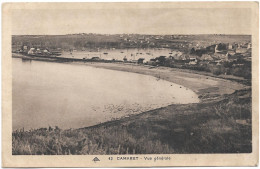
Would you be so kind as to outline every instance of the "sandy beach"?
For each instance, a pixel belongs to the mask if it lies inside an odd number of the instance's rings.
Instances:
[[[156,77],[156,78],[166,80],[183,86],[192,90],[199,95],[202,100],[209,98],[213,99],[212,98],[226,94],[230,94],[238,90],[242,89],[247,88],[247,86],[237,82],[221,78],[218,78],[201,74],[195,73],[191,73],[187,71],[174,68],[162,67],[154,67],[150,66],[133,64],[117,63],[107,63],[95,62],[77,63],[75,62],[71,64],[83,64],[89,66],[93,66],[98,68],[102,68],[114,70],[130,72],[148,75]]]
[[[123,62],[114,63],[94,62],[85,62],[77,61],[75,62],[63,62],[60,64],[77,64],[113,70],[129,72],[147,75],[153,76],[159,79],[158,80],[162,79],[173,83],[178,84],[190,89],[199,95],[200,99],[203,100],[211,99],[219,96],[223,96],[225,94],[230,94],[238,90],[248,88],[248,86],[243,84],[244,79],[240,77],[230,76],[216,76],[210,73],[205,72],[193,71],[185,69],[181,69],[166,67],[159,67],[140,64],[123,63]],[[60,62],[58,58],[31,57],[26,56],[18,54],[13,54],[13,57],[28,59],[39,61],[56,62]]]
[[[121,63],[84,62],[77,61],[75,62],[63,62],[59,64],[70,64],[82,66],[88,66],[105,69],[137,73],[156,77],[158,81],[161,79],[178,84],[195,92],[199,97],[201,103],[185,104],[174,104],[167,106],[122,118],[83,128],[68,130],[54,129],[50,127],[49,129],[45,128],[35,129],[28,132],[20,131],[13,132],[14,142],[13,154],[38,154],[37,148],[42,148],[41,154],[87,154],[91,153],[100,154],[108,153],[112,154],[117,153],[128,153],[132,154],[145,153],[195,153],[199,152],[204,153],[213,153],[226,152],[230,153],[239,152],[251,152],[252,150],[250,139],[251,139],[251,87],[237,82],[237,77],[232,77],[232,81],[213,75],[205,75],[205,72],[191,72],[187,70],[173,68]],[[50,138],[55,139],[57,133],[60,135],[58,144],[66,146],[69,143],[73,148],[66,149],[62,148],[62,152],[51,148],[51,151],[41,142]],[[21,134],[25,136],[26,140],[30,140],[30,144],[34,144],[35,137],[44,135],[44,139],[31,148],[32,150],[18,148],[20,144],[25,145],[29,144],[24,140],[19,138]],[[62,62],[58,59],[34,58],[27,58],[25,59],[48,62]],[[92,152],[87,151],[76,143],[81,142],[85,147]],[[77,136],[77,141],[70,139],[71,134]],[[103,146],[94,150],[93,147],[100,147],[97,145]],[[226,133],[229,133],[230,137],[226,138]],[[91,143],[96,146],[87,146]],[[126,137],[131,139],[126,142]],[[118,152],[118,146],[122,148]],[[156,144],[156,149],[152,146]],[[211,143],[206,147],[207,143]]]

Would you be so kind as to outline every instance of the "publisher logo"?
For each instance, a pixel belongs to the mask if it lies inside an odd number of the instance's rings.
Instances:
[[[101,161],[96,157],[91,161],[94,161],[96,164],[97,161]]]

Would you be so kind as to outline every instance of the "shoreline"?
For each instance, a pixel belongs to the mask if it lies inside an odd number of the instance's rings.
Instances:
[[[251,141],[252,135],[252,104],[251,87],[237,82],[209,76],[189,73],[166,67],[150,67],[138,65],[131,65],[115,63],[106,63],[94,62],[90,63],[76,62],[61,62],[67,64],[80,65],[112,70],[130,72],[153,76],[188,88],[195,92],[199,97],[202,102],[187,104],[174,104],[116,119],[111,120],[98,124],[82,128],[62,129],[52,126],[48,128],[39,128],[28,131],[20,130],[12,131],[12,155],[77,155],[90,154],[94,155],[101,154],[155,154],[159,153],[168,154],[218,153],[252,153],[252,147]],[[47,61],[42,59],[37,61]]]
[[[165,67],[159,67],[143,65],[136,64],[116,63],[89,62],[61,62],[53,61],[51,62],[58,63],[68,64],[72,65],[89,66],[96,68],[106,69],[111,70],[125,72],[141,74],[154,77],[159,80],[161,79],[181,86],[189,89],[193,91],[198,96],[199,102],[197,103],[207,103],[209,102],[223,100],[225,95],[229,95],[233,93],[238,90],[248,89],[248,86],[243,85],[233,81],[208,76],[199,74],[192,74],[194,73],[180,71],[173,68]],[[157,108],[146,111],[141,112],[137,114],[133,114],[113,119],[108,120],[101,123],[83,127],[81,128],[87,128],[101,125],[104,123],[109,123],[123,119],[135,116],[139,114],[150,112],[157,110],[163,109],[170,106],[179,104],[171,104],[163,107],[163,105]],[[47,62],[49,61],[49,58],[44,58],[40,57],[34,58],[30,58],[27,56],[23,56],[28,60]],[[25,59],[22,57],[16,57],[14,58]],[[186,104],[187,105],[191,105],[194,103]],[[78,128],[72,128],[75,129],[80,129]]]
[[[181,71],[177,69],[173,68],[165,67],[158,67],[142,65],[137,65],[121,63],[105,63],[97,62],[87,63],[73,62],[70,64],[78,64],[83,65],[112,70],[127,72],[135,73],[152,76],[157,78],[171,82],[185,87],[192,90],[198,95],[209,94],[217,94],[221,96],[225,94],[231,94],[237,90],[240,90],[248,87],[246,85],[226,79],[219,78],[190,72]]]
[[[41,61],[59,63],[78,65],[83,65],[112,70],[127,72],[135,73],[152,76],[156,78],[168,81],[185,87],[191,90],[196,93],[201,101],[205,101],[205,100],[217,98],[226,94],[232,94],[237,90],[246,89],[250,87],[250,86],[241,83],[234,80],[227,79],[224,77],[216,77],[206,74],[208,72],[196,72],[189,70],[184,70],[175,68],[165,67],[158,67],[145,65],[141,65],[121,62],[117,63],[94,62],[74,61],[66,61],[62,62],[62,59],[58,58],[31,57],[17,54],[12,57],[15,58],[19,58],[29,60]]]

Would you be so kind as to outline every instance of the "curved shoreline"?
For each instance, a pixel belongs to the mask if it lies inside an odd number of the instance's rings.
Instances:
[[[204,153],[252,153],[252,132],[251,128],[252,112],[251,108],[252,104],[251,87],[232,81],[209,76],[178,71],[175,69],[164,67],[150,67],[135,65],[128,65],[112,63],[103,63],[63,62],[67,64],[83,65],[120,71],[138,73],[153,76],[162,79],[184,86],[194,91],[200,96],[201,103],[171,105],[143,112],[126,117],[115,119],[87,127],[71,129],[50,128],[43,128],[33,129],[29,131],[20,130],[12,132],[12,155],[35,155],[39,154],[52,155],[58,155],[107,154],[179,154]],[[61,151],[57,151],[56,147],[60,147]],[[45,61],[47,60],[32,59],[32,60]],[[231,137],[226,137],[228,132]],[[56,143],[50,145],[45,143]],[[28,147],[27,149],[20,147]],[[94,150],[90,152],[87,150]]]
[[[94,67],[120,71],[129,72],[147,75],[151,76],[177,84],[185,87],[195,92],[203,101],[205,97],[210,98],[234,93],[235,91],[247,88],[247,86],[240,83],[225,79],[218,78],[200,74],[197,74],[189,72],[179,71],[173,68],[165,67],[155,67],[143,65],[138,65],[119,63],[108,63],[94,62],[90,63],[88,62],[84,63],[78,62],[74,62],[71,64],[77,64],[90,66]],[[70,64],[72,63],[67,63]]]
[[[248,86],[238,82],[220,77],[221,78],[211,76],[209,75],[205,75],[206,72],[198,72],[194,73],[187,70],[180,70],[175,68],[165,67],[158,67],[145,65],[141,65],[125,63],[118,63],[92,62],[74,61],[60,62],[58,58],[31,57],[18,54],[13,54],[13,58],[20,58],[28,60],[42,61],[59,63],[70,64],[77,64],[113,70],[142,74],[151,76],[171,82],[185,87],[191,90],[197,94],[202,101],[206,99],[221,96],[225,94],[231,94],[237,90],[248,88]]]

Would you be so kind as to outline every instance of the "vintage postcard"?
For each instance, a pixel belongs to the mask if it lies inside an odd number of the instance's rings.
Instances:
[[[170,166],[258,166],[258,110],[259,53],[258,44],[259,4],[254,2],[140,2],[114,3],[4,3],[2,9],[2,117],[2,167],[147,167]]]

